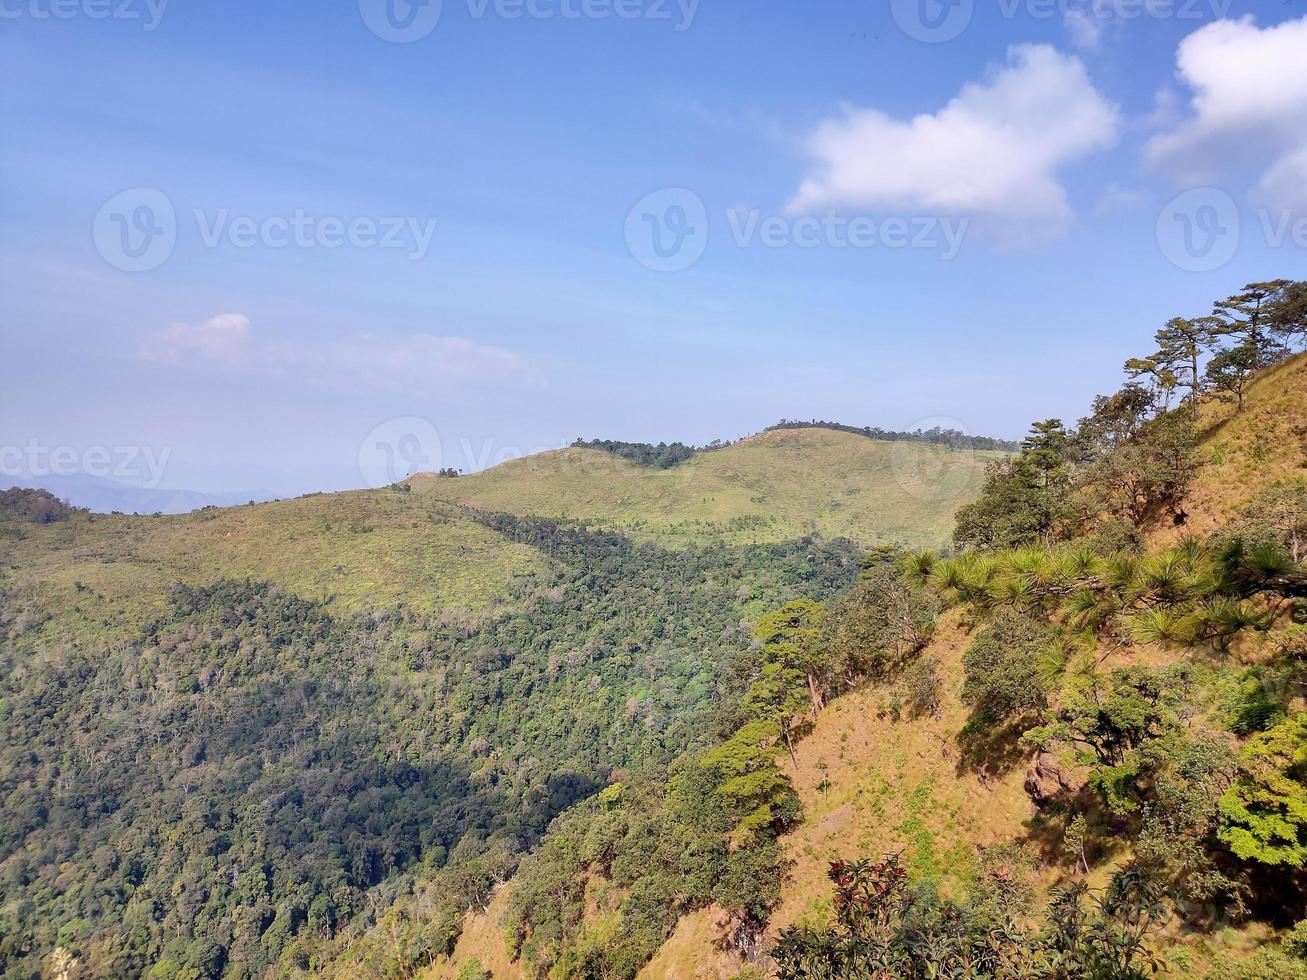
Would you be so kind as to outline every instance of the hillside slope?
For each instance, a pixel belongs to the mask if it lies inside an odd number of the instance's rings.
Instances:
[[[937,882],[945,894],[963,889],[976,878],[980,849],[998,844],[1021,844],[1039,857],[1032,883],[1040,899],[1075,877],[1076,866],[1066,839],[1066,817],[1037,807],[1028,788],[1035,754],[1016,745],[1019,730],[991,732],[985,740],[967,737],[973,709],[963,701],[964,652],[981,627],[965,608],[954,608],[938,621],[934,637],[919,656],[935,662],[941,688],[934,713],[914,717],[898,710],[895,685],[863,686],[832,702],[798,744],[794,763],[778,755],[802,802],[803,822],[782,839],[790,869],[766,934],[769,939],[791,924],[820,924],[830,919],[832,888],[826,874],[830,861],[901,852],[913,880]],[[1228,402],[1203,405],[1200,468],[1183,503],[1187,524],[1156,529],[1149,539],[1155,547],[1171,543],[1184,534],[1209,533],[1225,525],[1265,487],[1307,474],[1307,354],[1267,369],[1251,387],[1242,414]],[[673,933],[639,975],[647,980],[726,980],[757,966],[729,949],[726,914],[712,906],[682,916]],[[1068,673],[1194,663],[1233,678],[1267,663],[1271,646],[1262,635],[1240,637],[1229,651],[1205,651],[1174,643],[1104,644],[1081,651]],[[1199,977],[1221,955],[1245,957],[1269,936],[1264,923],[1230,924],[1199,932],[1172,925],[1159,942],[1175,956],[1172,965]],[[516,978],[528,975],[504,954],[508,939],[498,920],[514,884],[502,887],[488,913],[470,915],[456,953],[429,976],[449,980],[473,958],[492,969],[494,977]],[[1100,888],[1131,855],[1130,848],[1107,837],[1087,879]],[[1055,761],[1072,794],[1084,794],[1086,774],[1063,752]]]
[[[35,606],[53,618],[46,624],[51,639],[81,634],[83,638],[127,636],[163,613],[171,584],[207,585],[226,578],[267,580],[294,594],[342,613],[405,604],[424,613],[475,617],[506,596],[515,579],[542,572],[549,564],[537,551],[507,540],[450,506],[389,491],[363,491],[157,517],[73,513],[68,520],[45,524],[0,520],[0,588],[21,589]]]
[[[1230,402],[1210,402],[1203,407],[1201,424],[1203,465],[1184,503],[1188,516],[1185,526],[1162,536],[1171,539],[1181,533],[1209,533],[1230,520],[1239,508],[1273,483],[1307,474],[1307,352],[1264,370],[1249,387],[1244,410],[1238,413]]]
[[[0,781],[7,799],[0,840],[0,969],[39,974],[56,961],[81,964],[94,975],[137,975],[152,964],[184,976],[263,975],[277,963],[289,971],[340,955],[340,975],[357,976],[374,955],[393,955],[388,932],[367,933],[373,900],[401,916],[420,908],[424,943],[464,912],[444,896],[474,894],[539,838],[549,820],[617,770],[665,764],[714,738],[714,713],[760,614],[799,597],[832,598],[857,579],[857,547],[830,535],[847,533],[863,543],[904,539],[891,530],[909,520],[912,541],[941,543],[956,497],[976,486],[981,459],[920,446],[890,447],[836,432],[763,437],[675,471],[642,470],[601,453],[555,454],[467,478],[420,477],[403,486],[156,517],[71,513],[52,498],[23,490],[0,499]],[[530,515],[562,510],[576,521],[563,526]],[[601,530],[605,525],[631,530],[643,541]]]
[[[450,480],[423,473],[409,481],[415,492],[353,491],[159,517],[85,514],[44,526],[0,521],[0,587],[21,585],[52,618],[51,635],[125,636],[162,613],[170,582],[204,586],[228,577],[267,580],[300,597],[342,613],[405,604],[423,613],[475,619],[507,597],[515,581],[541,574],[549,564],[537,551],[508,540],[469,517],[463,507],[556,519],[573,519],[674,546],[779,542],[812,533],[849,537],[864,546],[886,543],[928,547],[945,543],[953,510],[976,493],[987,454],[910,443],[887,443],[827,430],[768,433],[668,470],[648,469],[596,450],[561,450],[510,462],[473,476]]]
[[[813,533],[850,538],[865,546],[895,543],[910,547],[939,545],[947,541],[953,512],[978,492],[985,463],[1001,454],[903,442],[886,442],[824,429],[770,431],[716,451],[699,453],[687,462],[665,470],[641,466],[597,449],[576,448],[543,453],[454,480],[425,475],[412,479],[419,495],[487,509],[559,519],[575,519],[675,546],[701,542],[708,536],[734,543],[778,541]]]

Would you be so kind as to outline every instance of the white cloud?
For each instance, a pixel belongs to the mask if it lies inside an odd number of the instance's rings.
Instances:
[[[464,338],[423,332],[392,335],[360,333],[325,339],[320,343],[255,338],[249,319],[241,314],[222,314],[197,325],[173,323],[141,349],[142,359],[170,363],[205,363],[333,387],[363,387],[426,392],[465,380],[488,381],[518,380],[536,384],[537,379],[529,364],[516,352]]]
[[[279,344],[269,350],[270,362],[277,370],[327,384],[346,379],[369,387],[420,390],[464,380],[486,381],[528,375],[527,366],[517,354],[504,348],[480,344],[466,338],[422,333],[388,336],[363,333],[336,338],[319,345]]]
[[[1307,162],[1307,17],[1260,29],[1251,16],[1236,20],[1219,20],[1184,38],[1177,52],[1178,78],[1192,91],[1187,115],[1152,138],[1145,151],[1150,162],[1169,170],[1183,183],[1211,182],[1243,163],[1265,168],[1258,189],[1271,206],[1289,207],[1303,198],[1302,179]]]
[[[1258,187],[1259,198],[1276,206],[1298,212],[1307,212],[1307,140],[1303,146],[1279,160],[1264,173]]]
[[[178,322],[171,324],[143,349],[142,356],[148,360],[171,362],[192,358],[210,361],[232,363],[240,359],[246,348],[250,334],[250,320],[242,314],[221,314],[195,325]]]
[[[874,109],[847,109],[842,117],[824,122],[810,139],[807,147],[818,162],[789,205],[792,212],[807,212],[826,207],[917,209],[932,213],[964,213],[983,220],[1001,236],[1013,240],[1039,239],[1059,230],[1072,213],[1055,173],[1058,167],[1115,144],[1120,128],[1119,111],[1094,88],[1081,61],[1042,44],[1010,47],[1006,65],[991,70],[983,81],[969,83],[941,110],[902,121]]]

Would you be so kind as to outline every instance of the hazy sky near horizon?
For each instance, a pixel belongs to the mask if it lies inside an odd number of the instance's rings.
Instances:
[[[27,465],[43,452],[146,447],[169,460],[161,485],[220,492],[264,485],[280,494],[374,480],[381,450],[467,470],[580,436],[701,442],[753,432],[784,415],[905,429],[942,422],[984,434],[1018,437],[1034,417],[1078,418],[1170,315],[1198,315],[1246,281],[1307,273],[1307,11],[1298,0],[997,0],[798,3],[762,0],[342,0],[328,4],[165,0],[0,0],[0,466]]]

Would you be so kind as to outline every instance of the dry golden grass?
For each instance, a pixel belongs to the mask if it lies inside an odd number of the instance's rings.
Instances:
[[[894,719],[887,709],[888,689],[865,687],[832,702],[797,748],[797,770],[784,761],[804,804],[804,821],[784,841],[793,866],[770,932],[793,924],[825,922],[832,890],[825,873],[831,860],[902,853],[912,874],[937,879],[945,889],[966,883],[976,866],[977,847],[1025,837],[1034,809],[1023,788],[1025,761],[982,780],[962,760],[955,742],[969,715],[960,698],[962,653],[969,638],[956,611],[942,618],[935,638],[923,655],[937,658],[943,684],[938,712],[932,717]],[[721,934],[717,916],[707,910],[687,917],[642,976],[731,978],[748,964],[713,949]],[[700,965],[712,963],[709,973]]]
[[[1185,525],[1177,529],[1168,524],[1153,535],[1154,543],[1170,542],[1185,534],[1208,534],[1230,521],[1239,510],[1263,490],[1280,481],[1307,478],[1307,354],[1301,354],[1263,372],[1248,389],[1243,413],[1237,413],[1232,403],[1210,400],[1202,406],[1201,425],[1204,433],[1201,449],[1202,466],[1183,505],[1188,515]]]
[[[475,957],[496,980],[526,980],[527,976],[520,964],[509,959],[504,931],[498,925],[506,909],[511,887],[510,883],[497,889],[486,912],[469,912],[465,918],[463,932],[452,956],[424,974],[423,980],[453,980],[464,965]]]

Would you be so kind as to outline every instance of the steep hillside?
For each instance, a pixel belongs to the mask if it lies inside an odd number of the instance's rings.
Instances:
[[[967,896],[980,884],[986,848],[1016,867],[1038,909],[1078,881],[1101,891],[1134,860],[1179,862],[1178,897],[1208,874],[1218,890],[1173,918],[1145,943],[1184,975],[1242,978],[1303,976],[1296,958],[1282,954],[1278,931],[1304,912],[1291,886],[1282,881],[1266,900],[1266,869],[1242,854],[1243,866],[1221,849],[1215,828],[1222,819],[1254,820],[1221,796],[1235,779],[1270,778],[1249,757],[1249,735],[1282,730],[1303,706],[1296,664],[1303,653],[1293,600],[1307,589],[1303,574],[1268,554],[1242,566],[1219,546],[1181,538],[1232,528],[1262,491],[1307,475],[1307,356],[1300,355],[1261,372],[1247,390],[1244,410],[1210,398],[1201,407],[1196,469],[1178,506],[1183,525],[1141,509],[1146,552],[1138,558],[1114,553],[1096,524],[1059,550],[1039,543],[992,557],[972,556],[928,577],[951,604],[915,658],[935,680],[926,709],[914,708],[912,685],[928,674],[893,675],[861,684],[828,704],[798,743],[792,762],[776,743],[776,761],[798,792],[803,819],[780,838],[787,871],[765,932],[740,952],[737,913],[710,903],[684,914],[639,975],[647,980],[762,976],[775,967],[759,954],[790,926],[826,927],[833,917],[830,862],[898,853],[912,885],[946,896]],[[1059,729],[1084,690],[1108,707],[1155,682],[1157,703],[1171,705],[1139,730],[1140,746],[1155,738],[1147,764],[1127,753],[1114,771],[1071,749],[1084,718]],[[534,976],[523,961],[506,955],[513,938],[504,927],[518,882],[499,888],[487,912],[470,914],[456,952],[429,975],[450,980],[474,960],[505,979]],[[1027,611],[1055,643],[984,667],[965,661],[1008,607]],[[628,893],[603,882],[604,871],[585,891],[585,916],[572,941],[583,950],[589,936],[616,928]],[[1146,807],[1175,805],[1152,797],[1156,783],[1186,787],[1176,828],[1189,818],[1217,821],[1186,830],[1149,825]],[[1044,693],[987,719],[984,697],[1012,698],[1011,684],[1039,686]],[[1252,909],[1213,914],[1223,887],[1241,888]],[[1050,719],[1050,744],[1038,750],[1020,737]],[[1108,601],[1083,599],[1113,577],[1124,576]],[[1223,767],[1210,786],[1188,780],[1208,766]],[[1215,853],[1215,864],[1203,866],[1195,842]],[[557,975],[587,975],[574,960]],[[1284,514],[1258,534],[1287,526]],[[1285,847],[1302,846],[1290,827]]]
[[[903,442],[885,442],[823,429],[770,431],[717,451],[697,454],[687,462],[664,470],[642,466],[598,450],[577,448],[539,454],[456,480],[424,475],[411,481],[420,495],[499,511],[578,520],[676,546],[715,537],[734,543],[777,541],[812,533],[848,537],[864,545],[895,544],[911,547],[940,545],[947,540],[953,512],[978,492],[985,463],[1002,454]]]
[[[1208,533],[1232,519],[1240,506],[1247,504],[1257,493],[1274,483],[1307,475],[1307,352],[1280,363],[1261,373],[1249,387],[1243,412],[1237,412],[1233,403],[1210,401],[1204,406],[1201,425],[1204,463],[1184,503],[1189,518],[1183,527],[1170,533],[1171,538],[1181,533]]]

